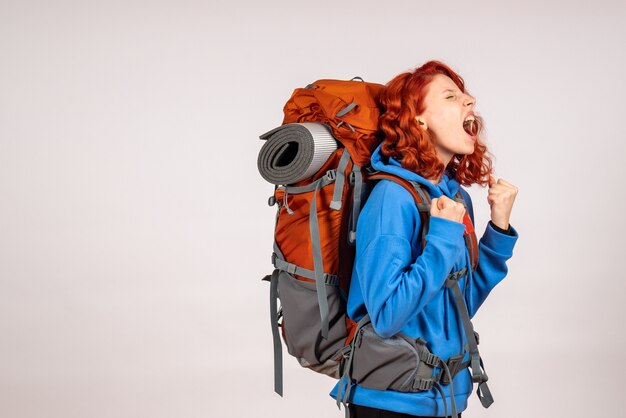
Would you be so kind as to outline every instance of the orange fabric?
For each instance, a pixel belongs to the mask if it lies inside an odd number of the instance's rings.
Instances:
[[[468,234],[475,233],[474,227],[472,223],[471,219],[468,213],[466,212],[463,219],[463,223],[465,224],[466,228],[464,234]]]
[[[355,336],[358,323],[352,320],[346,315],[346,329],[348,333],[348,337],[347,337],[345,342],[345,346],[347,346],[351,343]]]
[[[284,123],[318,122],[327,124],[331,129],[334,137],[338,140],[347,148],[355,163],[361,166],[369,165],[371,154],[379,142],[376,136],[380,111],[378,101],[383,85],[358,81],[351,81],[322,79],[314,82],[312,88],[296,88],[284,107]],[[356,107],[339,118],[335,115],[352,103],[357,103]],[[354,132],[349,128],[348,124],[354,128]],[[344,123],[338,126],[343,121]]]
[[[310,270],[314,270],[312,247],[309,219],[311,205],[315,191],[296,194],[288,194],[287,201],[288,206],[294,213],[290,215],[284,204],[285,191],[281,189],[276,189],[275,196],[280,207],[275,232],[276,243],[287,261]],[[347,246],[347,240],[339,238],[345,236],[345,232],[348,228],[348,221],[352,204],[351,189],[346,177],[344,185],[342,210],[334,210],[329,207],[333,197],[335,181],[318,190],[317,198],[317,212],[324,273],[339,275],[342,279],[349,276],[340,274],[340,256],[344,254],[349,257],[352,252],[340,246]],[[342,148],[335,152],[313,178],[302,182],[295,185],[309,184],[324,175],[328,169],[337,166],[344,149]],[[341,264],[352,265],[352,259],[342,260]],[[297,279],[313,282],[315,281],[297,275]],[[342,287],[346,291],[349,284],[342,282]],[[350,163],[347,170],[351,169]]]

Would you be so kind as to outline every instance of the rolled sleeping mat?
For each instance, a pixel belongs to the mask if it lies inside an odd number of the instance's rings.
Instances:
[[[266,140],[259,153],[257,163],[260,174],[268,182],[278,185],[286,185],[296,183],[314,175],[324,164],[337,148],[337,143],[330,130],[325,124],[309,122],[302,123],[291,123],[280,126],[260,136],[260,139]]]

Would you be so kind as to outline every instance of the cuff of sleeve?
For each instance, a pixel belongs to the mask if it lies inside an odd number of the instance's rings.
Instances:
[[[465,231],[465,224],[449,220],[441,217],[431,216],[429,226],[428,235],[435,235],[449,241],[456,241],[459,245],[464,245],[463,235]]]
[[[509,234],[497,232],[491,222],[488,222],[488,224],[484,234],[481,240],[484,245],[492,249],[498,253],[511,255],[516,242],[518,238],[518,233],[512,225],[509,225]]]
[[[503,229],[494,224],[492,221],[489,221],[490,225],[497,231],[504,234],[511,235],[511,226],[509,223],[509,227],[507,229]]]

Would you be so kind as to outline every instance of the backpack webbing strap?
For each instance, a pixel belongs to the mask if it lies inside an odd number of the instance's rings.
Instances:
[[[336,401],[339,410],[342,403],[346,412],[346,417],[349,417],[348,405],[353,386],[351,378],[351,374],[353,354],[353,349],[358,333],[362,327],[370,323],[371,321],[369,314],[366,314],[357,324],[355,332],[355,337],[349,346],[350,350],[344,354],[344,360],[342,360],[340,373],[339,386],[337,390]],[[344,387],[344,378],[345,380],[345,390],[342,397],[342,391]]]
[[[478,263],[478,247],[477,238],[472,226],[470,233],[464,234],[465,243],[469,253],[471,262],[472,270],[475,271],[477,267]],[[470,223],[473,223],[469,213],[468,207],[459,189],[455,196],[455,201],[463,204],[466,211],[466,215],[464,215],[468,217]]]
[[[315,187],[309,213],[309,224],[314,266],[314,272],[318,302],[320,310],[321,326],[321,337],[328,340],[329,324],[329,310],[326,290],[325,285],[324,269],[321,248],[317,210],[317,197],[319,189],[322,187],[322,181],[327,177],[323,177],[314,182]],[[339,201],[339,205],[335,205],[334,209],[339,209],[341,206],[341,199],[345,177],[345,172],[350,156],[346,148],[344,149],[337,171],[337,175],[334,187],[333,200],[338,197]],[[330,207],[333,207],[334,200]]]
[[[314,267],[314,272],[318,304],[320,309],[321,327],[321,334],[324,339],[328,339],[329,325],[329,310],[324,278],[324,272],[319,231],[319,226],[317,212],[317,195],[321,184],[320,180],[316,181],[316,186],[311,204],[309,218],[309,224],[312,248]]]
[[[454,394],[453,385],[454,384],[450,383],[449,387],[451,399],[452,418],[458,418],[455,399]],[[441,396],[443,401],[444,407],[445,417],[448,417],[448,413],[447,404],[441,385],[436,381],[433,386],[437,389]],[[447,364],[442,360],[440,364],[444,372],[444,375],[451,375]]]
[[[334,181],[335,181],[336,175],[336,170],[332,169],[326,172],[325,176],[324,176],[310,184],[302,186],[279,186],[278,188],[283,189],[290,194],[296,194],[309,192],[315,190],[317,186],[317,181],[321,181],[321,188]]]
[[[354,164],[352,168],[351,181],[354,185],[353,198],[353,207],[351,217],[349,234],[348,235],[348,240],[350,244],[354,244],[356,240],[356,229],[359,213],[360,215],[361,203],[361,197],[363,182],[363,176],[361,170],[361,166]]]
[[[470,365],[472,372],[472,381],[478,384],[477,394],[484,408],[488,408],[494,401],[487,384],[488,377],[484,370],[484,366],[478,350],[476,337],[465,301],[457,281],[468,272],[466,267],[458,272],[463,274],[449,276],[446,280],[445,285],[452,290],[458,311],[461,318],[469,349],[470,355]]]
[[[418,339],[416,347],[418,351],[420,359],[412,387],[416,391],[422,391],[429,390],[434,387],[441,395],[444,403],[445,415],[448,416],[447,409],[447,403],[439,381],[445,384],[449,384],[459,371],[467,367],[468,362],[461,363],[463,354],[451,357],[446,362],[438,356],[432,353],[427,349],[425,340]],[[372,321],[368,313],[357,323],[355,337],[344,353],[340,371],[340,378],[336,398],[336,403],[339,408],[343,403],[347,418],[349,413],[348,405],[354,384],[351,377],[354,346],[357,342],[359,330]],[[451,404],[453,417],[457,418],[457,413],[453,387],[450,384]],[[433,375],[435,366],[443,370],[436,375]],[[452,273],[447,277],[453,277],[463,271]]]
[[[271,275],[270,284],[270,317],[273,341],[274,355],[274,391],[282,397],[283,395],[283,375],[282,352],[282,344],[280,338],[278,327],[278,284],[279,270],[275,269]]]
[[[429,229],[430,209],[431,201],[430,196],[426,193],[424,191],[418,182],[407,180],[395,175],[378,171],[373,171],[370,166],[365,169],[368,173],[368,180],[374,180],[385,179],[390,180],[404,187],[413,197],[417,206],[422,224],[420,232],[420,238],[423,248],[425,244],[425,237]]]
[[[426,244],[426,236],[429,230],[430,216],[431,199],[429,194],[425,192],[419,183],[415,181],[409,181],[413,187],[416,195],[414,193],[414,199],[417,194],[416,202],[420,216],[422,225],[420,233],[420,241],[422,245],[422,252]]]
[[[293,275],[298,275],[309,279],[316,280],[315,271],[307,269],[286,261],[278,257],[277,253],[272,253],[272,263],[276,269],[285,271]],[[332,274],[327,273],[323,273],[324,277],[324,282],[326,285],[339,286],[339,276]]]
[[[335,115],[337,117],[341,117],[348,113],[350,111],[357,106],[357,103],[353,103],[355,102],[351,103],[344,108]]]
[[[352,102],[336,114],[335,117],[339,118],[343,116],[349,112],[353,109],[359,104]],[[345,124],[350,128],[352,132],[356,132],[353,126],[348,123]],[[342,120],[335,126],[338,128],[343,124],[346,123]]]
[[[336,210],[340,210],[342,206],[342,202],[341,199],[342,197],[345,179],[345,174],[346,168],[350,159],[350,155],[345,147],[343,153],[338,165],[336,173],[336,179],[333,194],[333,198],[330,204],[330,208]]]

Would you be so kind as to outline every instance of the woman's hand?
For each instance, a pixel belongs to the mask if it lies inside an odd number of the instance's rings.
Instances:
[[[443,195],[439,198],[435,198],[431,199],[431,205],[430,212],[431,216],[435,216],[457,222],[463,223],[463,218],[465,214],[465,208],[463,204],[455,201]]]
[[[508,229],[510,215],[515,198],[518,192],[518,188],[507,182],[501,178],[496,181],[493,176],[490,176],[489,181],[489,188],[487,200],[491,208],[491,221],[497,226],[503,229]]]

